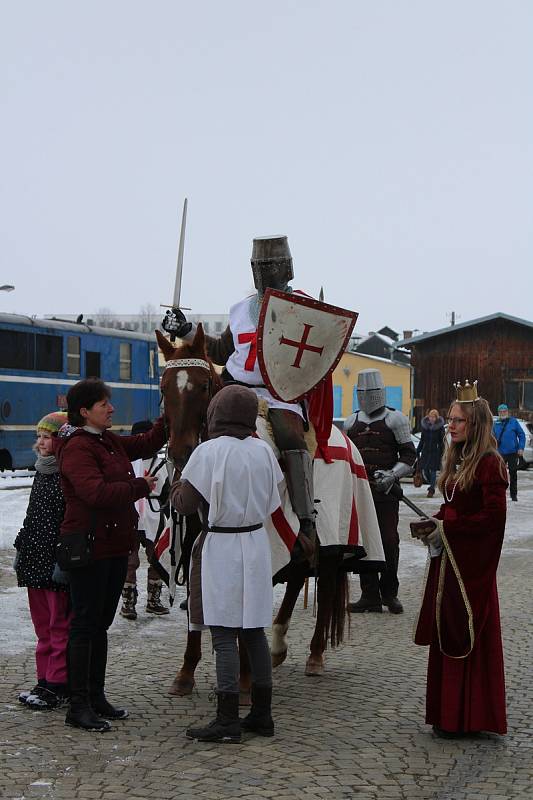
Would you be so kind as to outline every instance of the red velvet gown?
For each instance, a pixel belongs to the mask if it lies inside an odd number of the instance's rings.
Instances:
[[[505,684],[496,573],[502,546],[506,517],[506,481],[501,477],[498,457],[488,454],[480,461],[472,488],[466,493],[456,487],[450,502],[446,499],[436,517],[444,522],[444,548],[440,556],[431,559],[422,605],[415,633],[415,643],[430,646],[427,677],[426,722],[450,732],[492,731],[501,734],[506,733]],[[448,485],[448,498],[453,488]]]

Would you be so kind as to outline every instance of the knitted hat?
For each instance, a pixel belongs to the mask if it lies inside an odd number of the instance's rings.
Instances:
[[[66,412],[56,411],[57,412],[52,412],[43,417],[37,424],[37,431],[42,430],[52,434],[57,434],[61,427],[69,420]]]
[[[507,405],[502,403],[502,404],[499,405],[497,410],[499,411],[504,410],[508,410],[508,406]]]

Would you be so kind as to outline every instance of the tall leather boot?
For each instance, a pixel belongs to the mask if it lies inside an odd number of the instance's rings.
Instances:
[[[382,613],[382,600],[379,585],[379,578],[377,574],[367,574],[363,573],[360,575],[361,595],[360,599],[356,602],[348,604],[348,611],[352,613],[373,612]]]
[[[261,736],[270,737],[274,735],[274,723],[271,714],[272,686],[261,686],[256,684],[252,684],[251,691],[251,699],[252,703],[250,713],[241,721],[241,726],[244,731],[255,733]]]
[[[118,720],[128,717],[128,710],[114,707],[107,699],[104,691],[107,660],[107,634],[105,631],[94,638],[92,645],[92,650],[89,677],[89,693],[90,703],[95,712],[108,719]]]
[[[239,718],[239,693],[229,693],[217,692],[217,714],[215,719],[206,726],[197,728],[190,728],[186,730],[186,736],[191,739],[206,742],[237,743],[241,743],[241,724]]]
[[[108,721],[100,717],[92,708],[89,701],[89,668],[91,657],[91,642],[73,642],[68,645],[67,657],[68,661],[68,675],[70,694],[70,707],[65,719],[65,724],[86,730],[100,732],[105,732],[111,729]]]

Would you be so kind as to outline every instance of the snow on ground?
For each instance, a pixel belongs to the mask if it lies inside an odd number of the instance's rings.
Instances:
[[[20,486],[21,481],[31,482],[31,478],[14,473],[8,478],[0,478],[0,592],[2,611],[0,626],[0,653],[16,653],[35,646],[35,638],[29,615],[25,590],[17,588],[12,565],[14,554],[13,541],[24,520],[30,491],[30,485]],[[533,470],[519,472],[518,503],[508,502],[508,514],[504,552],[523,551],[528,537],[533,550]],[[403,502],[400,506],[400,526],[402,533],[402,541],[399,573],[401,578],[407,575],[412,568],[424,564],[427,557],[426,547],[408,537],[408,523],[416,516]],[[441,497],[427,498],[427,487],[415,488],[411,483],[405,483],[401,485],[407,496],[429,514],[436,513],[441,503]],[[168,630],[162,622],[165,618],[158,620],[141,612],[139,618],[142,623],[134,628],[144,636],[168,636]],[[138,608],[143,610],[146,600],[146,569],[144,556],[141,556],[141,567],[138,572],[139,601]],[[180,628],[186,625],[186,615],[177,609],[177,605],[184,596],[184,589],[180,589],[171,616]],[[114,625],[126,630],[132,624],[117,615]],[[284,587],[276,587],[275,594],[276,607],[280,603]],[[357,596],[357,578],[353,582],[353,595]],[[311,605],[313,588],[311,580],[310,584],[309,601]]]

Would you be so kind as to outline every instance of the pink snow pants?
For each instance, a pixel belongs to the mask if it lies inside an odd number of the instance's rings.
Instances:
[[[63,684],[67,683],[67,671],[66,658],[68,635],[71,615],[69,607],[69,592],[28,588],[29,607],[32,620],[38,640],[35,652],[37,676],[39,680],[45,679],[48,683]]]

